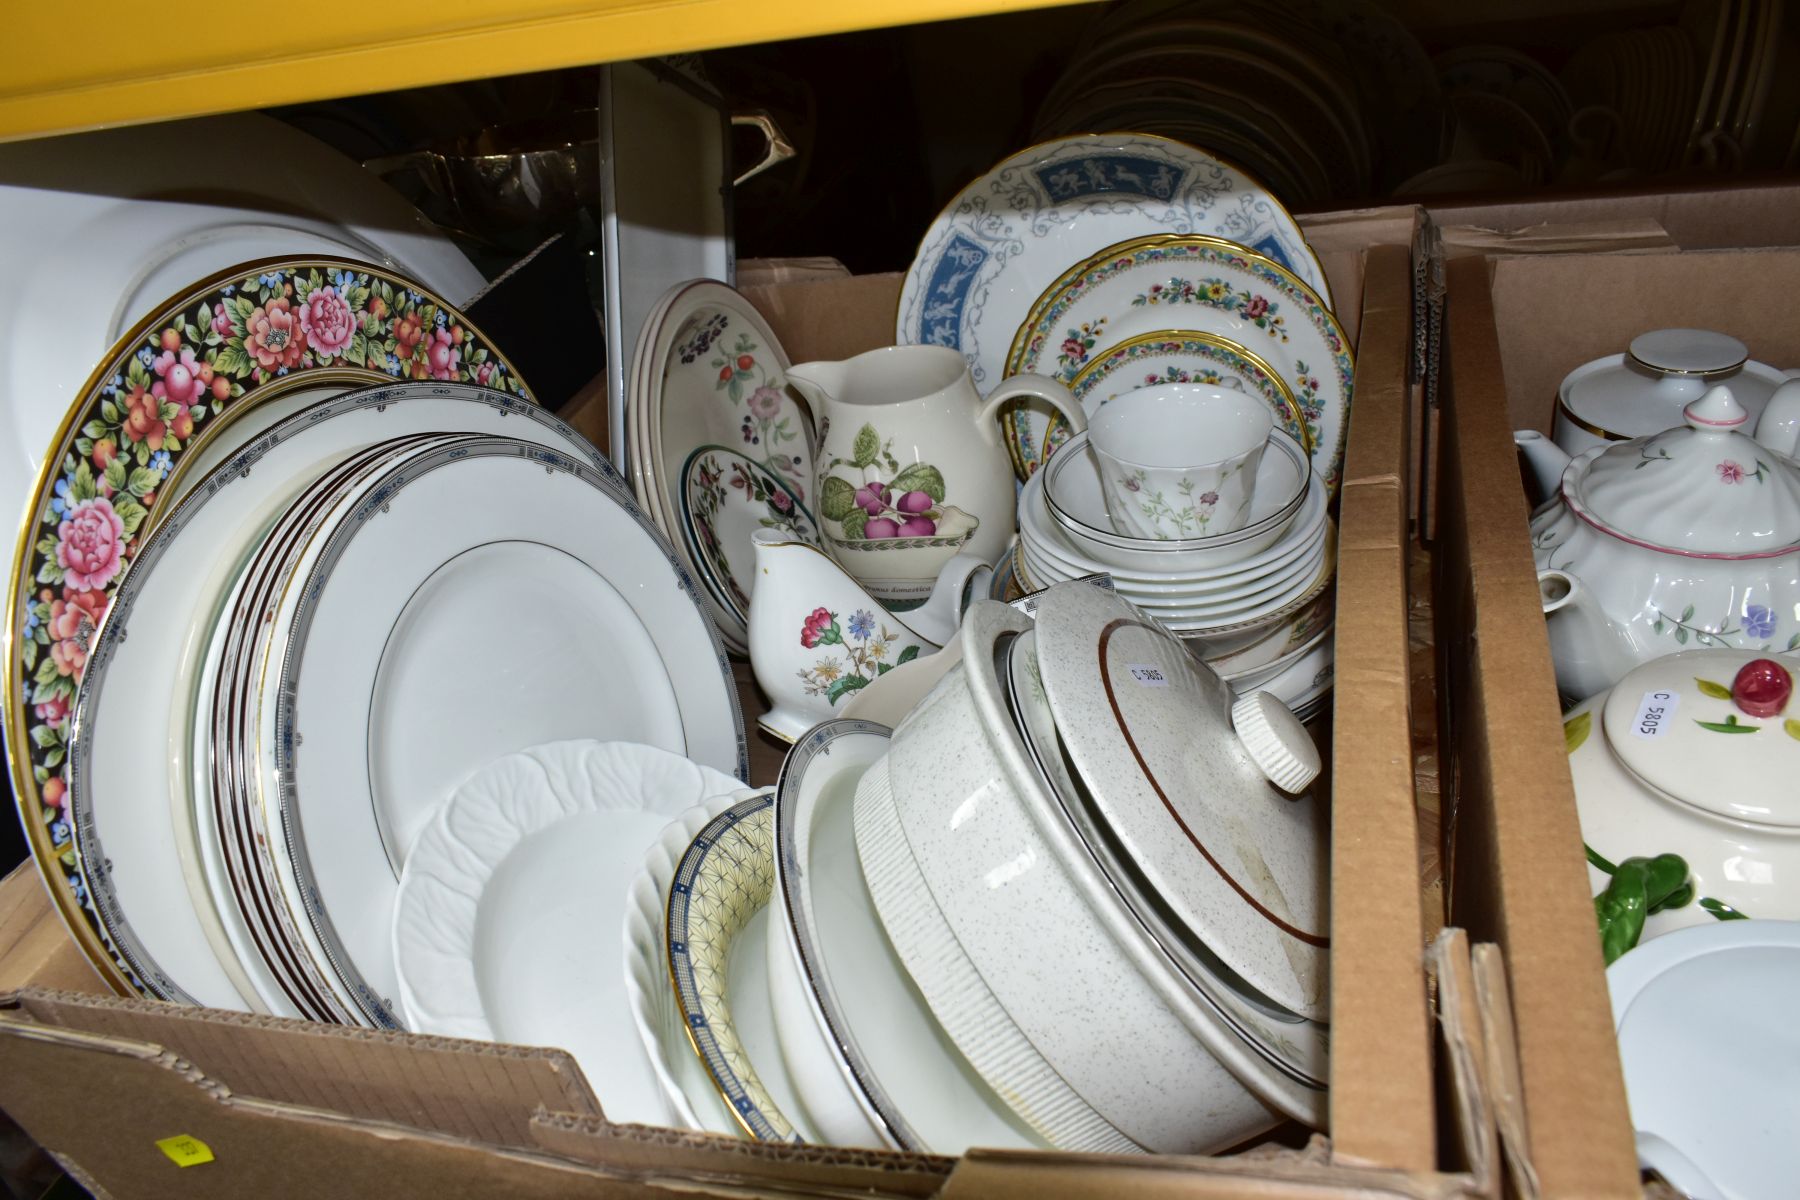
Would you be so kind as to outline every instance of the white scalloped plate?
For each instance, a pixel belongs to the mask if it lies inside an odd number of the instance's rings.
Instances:
[[[402,875],[392,928],[402,1010],[415,1032],[565,1048],[575,1055],[611,1121],[667,1124],[673,1117],[655,1073],[634,1044],[629,986],[608,934],[623,922],[643,853],[677,815],[697,804],[724,803],[747,794],[740,781],[671,753],[633,743],[570,741],[541,746],[496,760],[459,787],[415,843]]]

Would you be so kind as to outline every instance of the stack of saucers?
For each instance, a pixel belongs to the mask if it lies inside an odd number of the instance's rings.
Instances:
[[[1275,430],[1257,470],[1256,486],[1247,523],[1230,532],[1172,540],[1120,533],[1108,518],[1099,470],[1085,433],[1076,436],[1027,481],[1020,499],[1019,534],[1011,565],[1018,588],[1029,591],[1098,573],[1110,574],[1116,591],[1184,639],[1239,691],[1270,690],[1309,718],[1322,703],[1330,682],[1335,528],[1327,513],[1326,491],[1296,440]]]

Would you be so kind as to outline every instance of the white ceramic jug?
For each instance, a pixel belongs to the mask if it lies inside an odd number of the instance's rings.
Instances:
[[[841,362],[814,362],[789,367],[786,378],[809,401],[819,437],[815,499],[827,550],[873,595],[890,603],[922,600],[946,562],[960,552],[994,562],[1014,531],[1016,488],[995,416],[1008,402],[1023,397],[1039,397],[1062,413],[1076,432],[1087,428],[1082,405],[1061,384],[1040,375],[1018,375],[1004,381],[984,399],[976,391],[966,362],[959,352],[938,346],[910,345],[876,349]]]

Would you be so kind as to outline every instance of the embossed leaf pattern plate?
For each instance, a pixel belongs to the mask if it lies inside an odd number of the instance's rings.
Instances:
[[[671,1115],[654,1073],[636,1043],[621,961],[608,934],[621,926],[645,851],[672,819],[692,806],[745,798],[738,780],[665,751],[624,742],[569,741],[541,746],[491,762],[457,789],[414,845],[401,879],[392,932],[402,1010],[414,1032],[567,1048],[576,1056],[612,1120],[663,1124]]]

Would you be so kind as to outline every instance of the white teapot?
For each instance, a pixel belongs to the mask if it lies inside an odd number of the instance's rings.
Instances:
[[[1642,661],[1687,648],[1743,648],[1767,652],[1800,649],[1800,466],[1743,433],[1749,415],[1725,386],[1715,386],[1684,409],[1685,424],[1655,435],[1592,449],[1567,462],[1556,493],[1531,519],[1533,547],[1559,688],[1577,700],[1605,689]]]
[[[1677,853],[1687,862],[1693,899],[1648,916],[1642,934],[1647,939],[1680,927],[1739,916],[1800,920],[1800,705],[1793,693],[1800,659],[1751,651],[1701,649],[1666,656],[1631,670],[1615,687],[1578,705],[1564,717],[1564,734],[1594,892],[1606,888],[1611,868],[1628,858]]]

